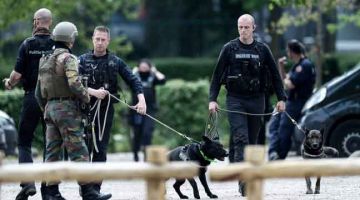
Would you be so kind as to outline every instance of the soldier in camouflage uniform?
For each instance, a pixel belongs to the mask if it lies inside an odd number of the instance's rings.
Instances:
[[[83,128],[81,124],[81,116],[77,101],[87,102],[91,101],[89,95],[95,96],[99,98],[103,98],[107,95],[107,91],[101,89],[95,90],[90,88],[86,89],[82,84],[77,71],[78,65],[77,58],[71,54],[71,48],[73,45],[77,31],[75,25],[69,22],[62,22],[57,24],[53,31],[53,38],[55,42],[55,49],[53,53],[40,59],[39,76],[36,88],[36,96],[40,106],[44,111],[44,116],[47,127],[46,134],[46,154],[45,158],[46,162],[52,162],[61,160],[62,156],[62,146],[66,149],[71,160],[77,162],[89,162],[89,154],[83,138]],[[91,184],[80,184],[82,196],[83,200],[103,200],[110,199],[112,195],[103,195],[96,191]],[[48,199],[55,200],[64,200],[58,190],[58,183],[48,183]]]

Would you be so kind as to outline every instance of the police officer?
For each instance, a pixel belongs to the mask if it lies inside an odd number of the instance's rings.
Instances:
[[[116,95],[119,89],[118,85],[117,76],[120,75],[125,82],[130,85],[131,88],[136,95],[139,102],[134,107],[139,114],[146,114],[146,105],[142,87],[140,82],[123,60],[108,51],[107,47],[108,47],[110,40],[110,30],[104,26],[99,26],[94,29],[92,40],[93,44],[93,50],[80,56],[79,58],[80,62],[79,73],[83,76],[88,76],[88,86],[96,89],[100,88],[104,88],[112,94]],[[108,96],[102,103],[100,107],[100,124],[101,130],[99,131],[98,123],[95,123],[96,144],[98,148],[98,152],[95,150],[91,159],[94,162],[106,162],[107,158],[107,151],[114,114],[114,106],[113,108],[114,99],[112,99],[108,108],[107,106],[108,100]],[[100,191],[101,187],[101,183],[96,183],[94,186],[96,190]],[[92,97],[90,105],[93,106],[96,100]],[[95,108],[91,113],[92,121],[94,117]],[[104,122],[105,116],[106,118],[106,122]],[[104,127],[104,132],[101,131]]]
[[[90,99],[89,94],[99,98],[103,98],[107,95],[107,91],[103,90],[85,89],[78,76],[78,62],[76,57],[70,53],[75,40],[75,37],[78,33],[75,25],[69,22],[61,22],[55,26],[52,36],[55,42],[55,49],[53,53],[41,59],[39,67],[39,76],[36,88],[36,97],[40,106],[44,111],[44,118],[47,126],[46,133],[46,151],[45,162],[53,162],[61,160],[62,156],[62,145],[65,148],[71,161],[80,162],[84,162],[89,161],[89,154],[83,138],[83,132],[81,115],[79,111],[78,101],[89,102]],[[96,191],[91,184],[81,184],[82,200],[105,200],[111,198],[111,194],[103,195]],[[47,183],[48,187],[47,198],[53,200],[62,200],[64,199],[59,192],[58,187],[58,183]]]
[[[143,87],[144,93],[145,98],[147,102],[147,113],[151,115],[155,115],[157,109],[156,94],[156,86],[165,84],[166,80],[165,75],[158,71],[155,66],[153,66],[150,60],[146,59],[142,59],[139,63],[137,68],[136,66],[133,71],[136,76],[141,82]],[[139,161],[138,152],[143,145],[145,147],[151,144],[154,127],[154,121],[147,117],[136,113],[132,109],[130,112],[131,122],[130,122],[133,127],[133,147],[134,160]],[[136,103],[137,98],[133,94],[133,103]]]
[[[240,37],[233,40],[224,45],[220,53],[211,81],[209,97],[209,108],[210,112],[216,112],[218,109],[217,99],[222,82],[224,83],[227,90],[226,103],[228,110],[234,111],[238,111],[256,114],[264,113],[264,78],[265,70],[269,70],[274,88],[278,99],[276,107],[278,111],[284,111],[286,98],[278,70],[270,49],[264,44],[253,39],[253,32],[255,29],[255,22],[253,17],[247,13],[239,17],[237,22],[238,30]],[[230,162],[239,162],[244,160],[244,147],[249,144],[255,144],[256,140],[261,124],[261,116],[252,116],[229,112],[228,116],[230,128],[229,158]],[[241,181],[239,184],[239,192],[245,196],[244,185]]]
[[[39,121],[41,121],[43,125],[43,129],[45,129],[41,111],[34,96],[34,92],[38,75],[38,70],[39,60],[42,55],[51,53],[54,43],[50,36],[49,28],[52,23],[52,16],[51,11],[45,8],[41,8],[35,12],[33,19],[33,36],[24,40],[19,48],[18,55],[14,70],[11,73],[9,78],[5,79],[5,88],[9,90],[13,89],[18,82],[21,82],[25,92],[19,123],[18,141],[19,163],[31,163],[33,162],[31,150],[32,143],[34,136],[34,132]],[[20,185],[22,188],[18,195],[16,196],[16,200],[26,199],[36,193],[36,190],[34,182],[30,183],[21,183]],[[46,188],[42,185],[41,189],[42,195],[45,189]]]
[[[305,55],[305,49],[299,41],[295,40],[290,40],[287,44],[287,55],[291,61],[295,62],[288,74],[285,74],[284,66],[286,63],[287,58],[283,57],[278,60],[279,70],[288,93],[288,100],[286,104],[287,111],[292,118],[296,120],[300,119],[302,108],[307,100],[311,95],[314,87],[316,75],[314,65]],[[294,130],[294,125],[288,117],[283,113],[272,117],[269,129],[270,136],[269,155],[269,160],[285,159],[291,147],[292,142],[291,137]]]

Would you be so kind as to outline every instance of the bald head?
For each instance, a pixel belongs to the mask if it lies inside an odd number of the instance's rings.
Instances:
[[[241,42],[247,44],[251,44],[253,41],[253,33],[255,29],[255,22],[254,18],[251,15],[247,14],[243,14],[245,15],[241,15],[238,19],[237,26],[238,26],[239,38]]]
[[[241,22],[251,22],[253,26],[254,24],[255,26],[255,21],[253,17],[254,16],[252,16],[249,14],[245,14],[241,15],[238,19],[238,25],[240,21]]]
[[[51,19],[52,17],[51,11],[48,9],[46,8],[42,8],[38,10],[34,13],[34,19]]]
[[[39,27],[49,28],[52,22],[52,14],[50,10],[46,8],[42,8],[38,10],[34,13],[34,19],[33,17],[34,22],[34,26],[38,28]]]

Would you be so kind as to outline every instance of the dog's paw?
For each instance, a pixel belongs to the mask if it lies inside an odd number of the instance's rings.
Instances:
[[[189,197],[185,195],[180,196],[181,199],[189,199]]]
[[[315,190],[315,193],[313,194],[320,194],[320,190]]]
[[[196,199],[200,199],[200,195],[198,194],[194,194],[194,198]]]
[[[212,199],[214,199],[218,198],[218,196],[214,194],[208,194],[208,197]]]
[[[310,190],[308,190],[307,189],[306,194],[313,194],[313,192],[310,188]]]

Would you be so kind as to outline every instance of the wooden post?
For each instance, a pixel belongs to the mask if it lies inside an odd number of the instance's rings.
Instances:
[[[160,178],[155,178],[157,179],[147,179],[147,199],[150,200],[165,200],[165,180]],[[157,165],[162,165],[168,162],[167,154],[167,150],[165,147],[159,146],[150,146],[146,148],[146,152],[147,162]]]
[[[250,145],[252,146],[247,146],[245,149],[245,161],[249,162],[255,166],[255,167],[260,165],[264,163],[265,161],[265,155],[266,150],[264,146],[256,145]],[[246,192],[248,199],[249,200],[262,200],[263,198],[263,180],[261,179],[255,179],[247,182],[246,187]]]

